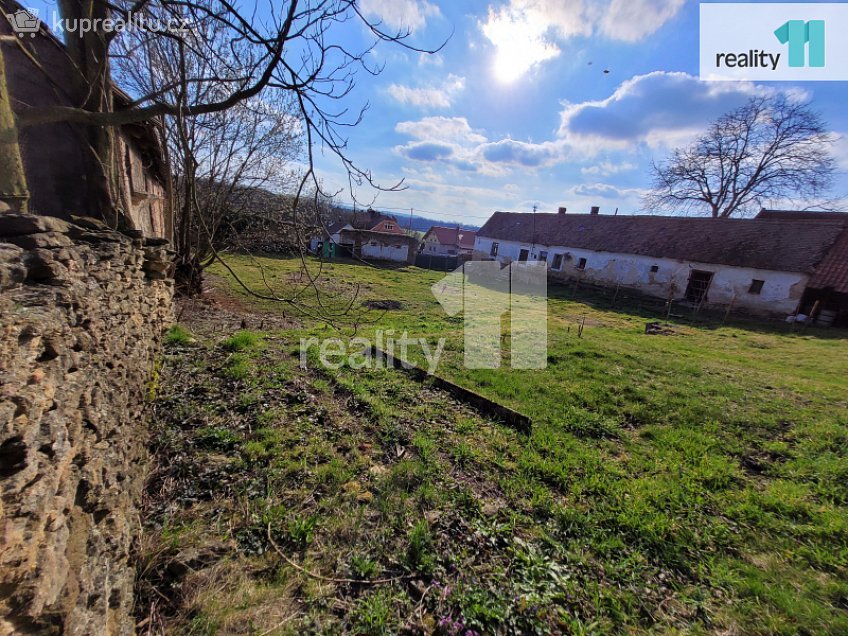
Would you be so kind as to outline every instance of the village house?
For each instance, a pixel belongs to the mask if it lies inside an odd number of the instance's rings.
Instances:
[[[326,257],[342,256],[361,259],[413,263],[418,250],[419,239],[409,235],[403,230],[395,217],[369,209],[363,213],[354,213],[350,218],[333,223],[326,227],[322,236],[313,238],[309,248],[315,253],[320,253]]]
[[[89,166],[97,160],[87,147],[85,127],[59,122],[20,128],[19,143],[29,191],[29,212],[70,220],[71,216],[92,216],[97,185],[88,182]],[[157,121],[120,126],[117,137],[116,166],[121,184],[115,217],[102,219],[112,227],[136,232],[145,237],[171,239],[173,232],[168,193],[169,175],[162,144],[162,133]],[[45,25],[39,24],[37,32],[5,49],[7,82],[12,108],[16,113],[23,107],[77,106],[79,99],[74,96],[73,68],[64,46]],[[129,105],[131,98],[115,87],[114,98],[116,110]],[[9,22],[4,20],[0,22],[0,36],[14,37]],[[8,6],[21,8],[16,2]]]
[[[552,277],[633,289],[651,296],[690,303],[698,307],[730,307],[753,314],[786,317],[797,313],[814,316],[822,324],[845,324],[848,320],[848,214],[822,214],[765,213],[754,219],[721,219],[657,216],[623,216],[601,215],[596,207],[591,214],[567,214],[564,207],[556,214],[496,212],[476,234],[474,258],[494,259],[504,263],[514,261],[545,261]]]
[[[458,227],[432,226],[427,232],[422,239],[421,253],[426,255],[443,256],[470,256],[473,251],[477,231],[465,229]]]

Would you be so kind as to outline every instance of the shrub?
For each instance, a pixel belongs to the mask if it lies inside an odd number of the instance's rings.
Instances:
[[[220,343],[223,349],[234,352],[248,350],[256,348],[260,341],[260,337],[256,334],[250,331],[246,331],[242,330],[235,333],[231,336]]]
[[[164,338],[164,343],[168,346],[184,346],[190,344],[193,340],[190,332],[182,326],[178,324],[175,324],[170,327]]]

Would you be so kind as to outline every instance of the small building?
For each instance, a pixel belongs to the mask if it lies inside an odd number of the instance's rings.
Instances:
[[[817,312],[827,307],[833,323],[845,319],[845,295],[848,291],[848,214],[803,218],[761,216],[753,219],[721,219],[657,216],[615,216],[594,214],[566,214],[563,207],[559,214],[540,214],[496,212],[476,234],[474,257],[509,261],[546,261],[551,277],[633,289],[651,296],[686,302],[698,307],[732,307],[752,314],[786,316],[810,310],[818,299]]]
[[[19,133],[19,143],[30,196],[28,206],[31,213],[68,219],[72,216],[92,216],[101,184],[90,182],[89,175],[96,159],[88,146],[88,131],[85,126],[63,122],[22,127]],[[171,239],[173,231],[169,197],[169,172],[163,148],[163,134],[158,121],[121,125],[116,136],[115,167],[120,181],[116,217],[100,219],[113,227],[137,231],[144,236]],[[12,108],[16,113],[23,107],[77,106],[83,100],[74,93],[79,90],[73,79],[75,71],[63,43],[41,22],[30,38],[15,38],[8,20],[1,20],[0,35],[13,43],[4,47],[7,82]],[[113,93],[116,110],[128,106],[133,100],[115,87]],[[20,10],[20,5],[10,0],[7,6]]]
[[[340,256],[356,258],[405,262],[413,263],[418,247],[418,239],[407,235],[394,216],[384,214],[369,208],[366,212],[353,213],[343,219],[327,225],[321,235],[312,239],[310,243],[310,249],[314,254],[319,252],[326,257]]]
[[[473,252],[476,235],[476,231],[468,230],[458,227],[432,226],[427,232],[422,239],[421,254],[437,256],[470,256]]]
[[[345,228],[339,231],[339,244],[342,248],[342,255],[348,255],[354,258],[372,261],[391,261],[412,264],[418,251],[419,240],[415,237],[397,233]]]

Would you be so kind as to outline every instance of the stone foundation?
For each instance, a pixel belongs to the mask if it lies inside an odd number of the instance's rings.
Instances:
[[[71,223],[48,217],[0,213],[0,487],[0,633],[134,634],[132,542],[139,524],[137,509],[145,468],[145,397],[154,387],[159,338],[172,319],[173,282],[169,279],[171,258],[162,240],[133,239],[112,231],[96,221],[78,219]]]

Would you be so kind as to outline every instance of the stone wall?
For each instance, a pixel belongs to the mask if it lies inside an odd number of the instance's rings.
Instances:
[[[111,231],[96,221],[77,219],[70,223],[54,218],[0,213],[0,486],[0,633],[134,634],[132,614],[134,566],[130,559],[132,542],[139,524],[137,509],[145,469],[145,398],[155,374],[159,338],[173,317],[169,254],[161,240],[133,239]]]

